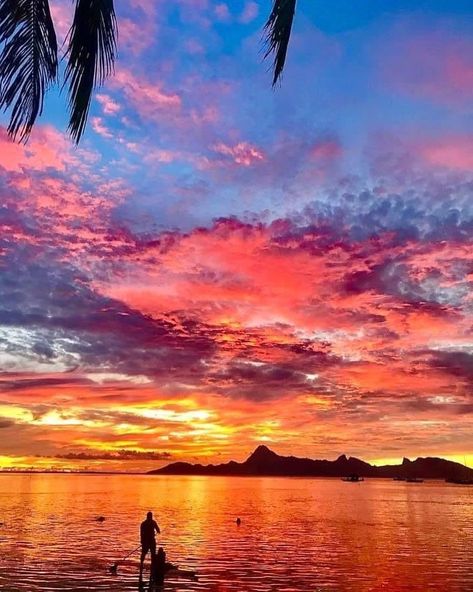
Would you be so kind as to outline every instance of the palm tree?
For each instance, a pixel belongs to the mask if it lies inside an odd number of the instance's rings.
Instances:
[[[48,90],[58,79],[58,47],[48,0],[0,0],[0,109],[11,110],[8,132],[12,138],[23,142],[27,141],[37,118],[43,110],[44,98]],[[113,0],[76,0],[73,22],[66,40],[64,85],[68,86],[69,102],[69,131],[74,141],[79,142],[84,131],[94,88],[102,83],[112,73],[116,55],[117,26]],[[273,8],[265,26],[266,56],[274,55],[273,74],[273,87],[280,78],[284,66],[295,9],[296,0],[274,0]]]

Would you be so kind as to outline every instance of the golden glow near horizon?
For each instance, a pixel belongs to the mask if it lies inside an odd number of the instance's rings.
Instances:
[[[289,404],[287,398],[273,401],[270,408],[253,401],[228,402],[215,395],[198,392],[190,397],[188,389],[183,398],[156,398],[155,390],[149,403],[118,405],[113,402],[105,406],[99,406],[100,397],[94,398],[94,390],[80,394],[91,400],[92,406],[61,406],[38,404],[29,409],[22,404],[0,405],[0,416],[12,426],[3,428],[5,435],[12,427],[23,425],[45,433],[50,441],[57,442],[59,447],[50,451],[33,443],[34,456],[28,451],[29,443],[25,441],[23,454],[3,455],[0,459],[0,469],[27,468],[109,470],[147,470],[177,460],[208,462],[242,461],[260,443],[266,443],[280,454],[333,459],[343,453],[362,458],[375,465],[400,463],[403,456],[440,456],[462,463],[473,464],[473,455],[465,451],[418,450],[410,444],[396,456],[372,457],[372,447],[365,452],[362,447],[353,448],[353,442],[362,437],[362,430],[356,425],[347,426],[340,422],[333,423],[331,433],[327,435],[323,422],[324,414],[336,407],[336,402],[323,394],[301,394]],[[414,426],[418,430],[443,429],[449,422],[439,419],[431,420],[427,419],[408,422],[400,418],[380,418],[394,430],[403,431]],[[142,381],[136,388],[138,397],[149,386]],[[313,441],[311,447],[300,447],[301,439]],[[69,392],[62,400],[68,402],[72,398]],[[315,413],[319,420],[316,425],[312,422]],[[313,381],[318,378],[310,375],[309,380]]]
[[[33,455],[26,453],[0,456],[0,468],[79,470],[148,470],[176,460],[187,460],[193,462],[225,462],[231,459],[241,461],[260,443],[266,443],[280,454],[333,459],[342,453],[360,457],[376,465],[401,463],[403,456],[440,456],[462,463],[473,464],[473,455],[463,451],[443,453],[439,450],[418,451],[407,448],[397,457],[374,457],[357,448],[353,451],[352,438],[358,439],[358,430],[355,425],[349,432],[342,423],[330,435],[326,434],[323,424],[314,425],[312,419],[313,413],[325,413],[332,408],[334,402],[313,394],[299,396],[296,404],[288,405],[285,399],[273,402],[270,410],[254,402],[242,401],[241,405],[230,405],[216,396],[208,394],[203,396],[204,405],[199,404],[199,395],[190,398],[188,394],[182,400],[164,399],[160,402],[154,397],[151,404],[111,405],[104,407],[69,407],[65,409],[42,405],[41,412],[34,413],[21,405],[0,405],[0,415],[18,425],[30,426],[34,429],[47,430],[48,439],[59,442],[62,448],[45,452],[41,447],[35,447],[38,452]],[[420,420],[415,423],[418,429],[438,428],[447,424],[440,420]],[[397,430],[405,428],[403,421],[391,419],[389,424]],[[298,441],[309,438],[315,443],[309,448],[299,446]],[[327,446],[325,442],[335,439],[339,442],[335,450],[332,442]]]

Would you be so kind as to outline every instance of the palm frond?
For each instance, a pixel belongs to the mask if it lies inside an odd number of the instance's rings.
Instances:
[[[45,93],[57,77],[57,41],[49,7],[48,0],[0,0],[0,45],[3,46],[0,55],[0,109],[11,110],[8,132],[14,139],[27,140],[38,115],[42,113]]]
[[[70,111],[69,130],[75,142],[78,143],[84,131],[89,111],[92,93],[95,86],[101,85],[108,76],[113,72],[116,50],[117,26],[113,0],[77,0],[73,23],[68,36],[68,62],[65,74],[65,81],[69,86],[69,105]]]
[[[274,5],[271,13],[265,25],[265,40],[266,48],[265,59],[272,54],[274,55],[273,70],[273,86],[276,84],[282,73],[285,63],[291,31],[296,5],[296,0],[274,0]]]

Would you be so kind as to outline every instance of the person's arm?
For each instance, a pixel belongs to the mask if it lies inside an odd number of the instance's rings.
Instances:
[[[157,534],[160,534],[160,529],[157,523],[155,521],[154,526]]]

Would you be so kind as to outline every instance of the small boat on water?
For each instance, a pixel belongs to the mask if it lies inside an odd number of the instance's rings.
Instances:
[[[395,481],[406,481],[406,478],[405,477],[397,476],[392,479]]]
[[[353,474],[342,478],[342,481],[347,482],[355,483],[364,481],[364,478],[356,474]]]
[[[411,483],[423,483],[424,481],[424,479],[416,477],[411,477],[406,479],[406,482]]]
[[[448,483],[450,483],[462,485],[473,485],[473,479],[462,479],[454,478],[451,478],[444,480]]]

